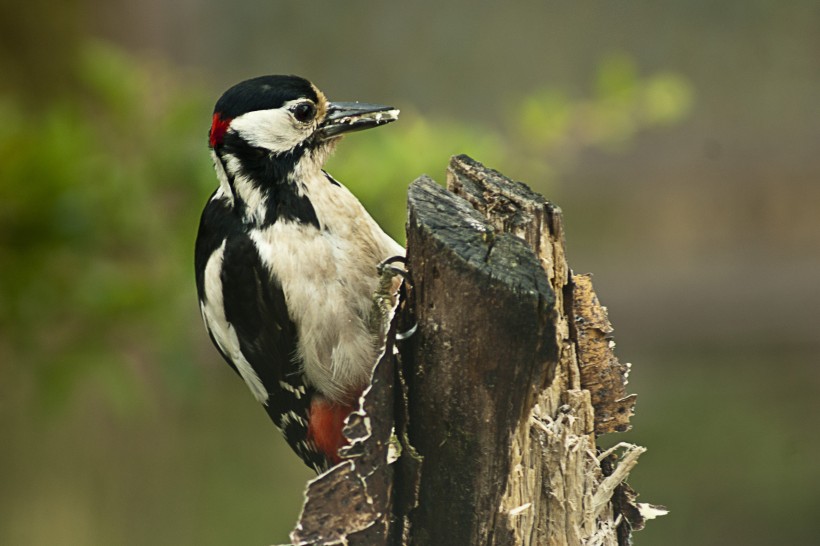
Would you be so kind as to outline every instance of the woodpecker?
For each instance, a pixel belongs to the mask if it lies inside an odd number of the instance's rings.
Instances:
[[[341,429],[370,378],[383,337],[383,318],[374,302],[382,280],[377,265],[391,258],[404,255],[404,248],[387,235],[347,188],[322,169],[324,164],[343,134],[384,125],[397,119],[399,111],[391,107],[360,103],[329,102],[318,88],[302,77],[275,75],[246,80],[228,89],[216,103],[209,135],[209,146],[219,186],[204,206],[195,247],[195,274],[200,308],[209,336],[221,355],[241,377],[295,452],[318,473],[339,462],[338,449],[346,443]]]

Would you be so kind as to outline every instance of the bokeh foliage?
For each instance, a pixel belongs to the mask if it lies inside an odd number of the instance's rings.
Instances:
[[[84,92],[59,98],[37,111],[29,110],[12,96],[2,97],[0,104],[4,117],[0,148],[6,159],[0,166],[0,257],[5,273],[0,280],[0,320],[3,350],[10,352],[6,362],[26,362],[25,373],[32,374],[45,403],[61,402],[76,383],[92,373],[100,378],[113,406],[138,403],[144,393],[136,392],[130,362],[191,362],[190,342],[189,328],[190,271],[185,267],[192,257],[191,243],[197,220],[197,207],[212,180],[204,153],[201,117],[207,102],[195,89],[181,89],[166,70],[139,63],[108,46],[96,43],[85,46],[76,70]]]

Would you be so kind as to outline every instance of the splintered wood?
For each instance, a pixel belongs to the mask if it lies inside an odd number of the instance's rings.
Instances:
[[[595,433],[624,432],[630,428],[629,419],[633,414],[637,395],[625,393],[630,364],[621,364],[614,353],[614,342],[610,335],[613,330],[607,316],[606,308],[601,305],[593,289],[590,275],[573,275],[573,308],[578,360],[583,388],[589,391],[595,412]]]

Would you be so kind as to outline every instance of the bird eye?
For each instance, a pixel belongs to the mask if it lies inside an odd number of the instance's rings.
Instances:
[[[308,102],[304,102],[297,105],[293,108],[293,113],[296,119],[301,122],[307,122],[313,119],[316,109],[313,104]]]

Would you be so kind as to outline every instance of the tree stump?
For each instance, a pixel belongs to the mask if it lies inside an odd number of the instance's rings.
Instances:
[[[629,368],[614,357],[610,323],[592,288],[589,276],[572,274],[567,264],[561,210],[528,188],[462,155],[451,159],[446,190],[423,176],[409,188],[407,233],[409,278],[372,383],[346,430],[351,442],[341,463],[310,483],[302,516],[290,538],[294,544],[431,545],[625,545],[646,520],[666,512],[662,507],[639,503],[625,480],[644,448],[623,443],[602,454],[596,445],[596,435],[627,430],[636,399],[625,388]],[[416,330],[408,339],[396,341],[412,324]]]

